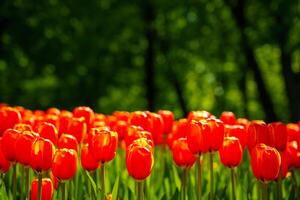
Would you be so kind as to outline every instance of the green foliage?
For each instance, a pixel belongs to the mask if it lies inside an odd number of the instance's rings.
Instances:
[[[145,30],[147,25],[143,19],[144,10],[140,1],[118,1],[114,0],[96,1],[78,1],[74,2],[53,0],[37,4],[32,2],[17,0],[4,0],[0,4],[0,101],[15,105],[20,105],[34,109],[41,109],[53,106],[70,109],[77,105],[88,105],[100,112],[109,113],[115,110],[147,110],[146,87],[145,58],[145,53],[148,47]],[[266,117],[260,101],[255,80],[246,60],[246,56],[242,49],[241,33],[229,5],[239,2],[227,0],[207,1],[153,1],[154,21],[149,25],[155,29],[154,56],[155,108],[173,109],[177,117],[182,117],[183,114],[173,82],[175,76],[182,87],[182,93],[188,110],[206,109],[218,114],[224,110],[232,110],[242,117],[246,115],[252,119]],[[275,0],[271,4],[267,1],[246,1],[244,12],[246,17],[245,32],[256,58],[279,119],[288,121],[290,117],[285,85],[281,69],[278,34],[287,27],[291,29],[286,48],[291,49],[293,71],[299,72],[299,29],[300,25],[299,8],[294,1]],[[277,14],[281,14],[283,23],[278,23]],[[248,84],[246,88],[241,87],[243,80]]]

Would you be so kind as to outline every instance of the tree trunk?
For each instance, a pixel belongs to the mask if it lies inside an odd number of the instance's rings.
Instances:
[[[142,11],[144,15],[143,18],[144,18],[145,26],[145,33],[147,44],[147,48],[146,48],[144,60],[145,60],[145,77],[146,91],[146,95],[148,106],[148,110],[153,111],[154,111],[155,107],[155,86],[154,82],[155,78],[155,51],[154,47],[155,41],[155,30],[153,26],[153,25],[155,18],[154,8],[152,4],[151,0],[145,0],[142,7],[143,7]]]
[[[246,19],[244,14],[245,10],[245,2],[242,0],[238,0],[235,5],[228,0],[227,1],[228,5],[230,8],[235,21],[240,32],[241,38],[240,43],[245,56],[246,62],[248,68],[253,71],[254,75],[254,77],[257,87],[260,101],[265,112],[267,122],[268,121],[276,121],[277,119],[276,113],[275,113],[272,101],[265,84],[257,62],[255,56],[254,49],[249,45],[247,37],[245,33],[246,23]]]
[[[300,119],[300,106],[299,102],[300,98],[300,75],[292,71],[292,53],[293,53],[289,47],[288,49],[288,41],[290,29],[289,25],[284,22],[282,14],[277,12],[275,18],[276,19],[278,26],[282,26],[277,35],[279,46],[281,53],[280,61],[282,66],[281,67],[285,85],[286,92],[288,99],[288,103],[290,114],[290,120],[295,121],[299,121]]]

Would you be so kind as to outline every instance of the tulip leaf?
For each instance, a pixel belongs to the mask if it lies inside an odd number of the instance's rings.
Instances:
[[[0,199],[3,200],[8,200],[7,191],[6,193],[5,183],[4,185],[3,181],[1,177],[0,184]]]
[[[175,165],[172,165],[173,176],[175,184],[178,190],[180,190],[181,184],[181,182],[176,168]]]
[[[118,199],[118,195],[119,183],[119,176],[117,176],[117,177],[114,184],[112,192],[112,200],[117,200]]]
[[[85,171],[86,175],[87,175],[88,179],[90,182],[92,186],[93,191],[96,197],[98,193],[98,192],[96,184],[92,177],[90,176],[89,172]]]

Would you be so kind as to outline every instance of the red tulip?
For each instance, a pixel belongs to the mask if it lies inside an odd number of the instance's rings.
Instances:
[[[113,113],[113,117],[114,116],[116,117],[118,121],[123,121],[128,122],[128,121],[130,117],[130,113],[125,111],[116,111]]]
[[[207,119],[208,124],[210,128],[210,134],[206,135],[208,136],[207,139],[209,147],[209,151],[217,151],[222,145],[224,137],[224,125],[222,121],[221,120],[209,118],[210,119]]]
[[[157,112],[159,113],[158,114],[162,117],[164,126],[164,133],[167,134],[171,132],[172,130],[174,118],[174,114],[170,111],[166,110],[161,110]]]
[[[269,131],[268,127],[265,122],[261,121],[252,121],[248,128],[248,148],[251,150],[256,144],[263,143],[269,146],[274,146],[274,135],[270,132]]]
[[[78,106],[80,107],[76,107],[73,111],[73,116],[77,118],[83,117],[84,118],[86,123],[89,129],[94,120],[95,116],[94,112],[90,107],[82,106]]]
[[[163,139],[164,127],[163,120],[161,116],[155,113],[151,113],[152,126],[152,130],[151,131],[154,142],[154,143],[158,145],[163,143]]]
[[[293,140],[297,141],[300,137],[300,127],[296,124],[292,123],[288,123],[290,124],[287,124],[287,133],[288,141],[295,141]]]
[[[58,137],[58,133],[56,128],[53,124],[46,122],[44,122],[40,124],[38,128],[38,132],[40,136],[46,139],[49,139],[55,146],[57,143]]]
[[[80,142],[81,144],[82,139],[86,137],[85,136],[87,132],[87,125],[84,118],[82,117],[80,118],[72,118],[70,123],[68,129],[67,133],[72,135],[75,136],[79,144]]]
[[[178,121],[174,121],[173,124],[173,131],[169,134],[167,136],[167,143],[170,149],[172,149],[173,141],[182,137],[186,137],[188,131],[187,131],[189,127],[189,123],[190,123],[187,119],[183,118],[184,119],[179,119]]]
[[[287,176],[289,165],[288,167],[287,155],[286,151],[282,151],[284,152],[280,152],[281,160],[281,178],[283,179]]]
[[[188,118],[187,117],[188,121],[196,120],[197,121],[210,118],[211,116],[211,114],[209,112],[205,111],[191,111],[190,113],[189,111]]]
[[[235,137],[225,137],[223,143],[223,144],[219,150],[219,153],[220,159],[223,165],[227,167],[235,167],[239,165],[241,163],[242,159],[243,151],[242,146],[240,143],[239,139]]]
[[[126,151],[126,165],[129,175],[133,177],[134,179],[139,180],[143,180],[147,178],[150,174],[152,170],[154,161],[152,149],[151,145],[149,144],[147,139],[143,138],[141,138],[136,140],[131,144],[129,145]]]
[[[112,129],[116,126],[117,122],[118,121],[116,116],[109,116],[111,115],[105,117],[105,122],[106,126],[107,126],[111,129]]]
[[[284,151],[286,147],[287,141],[287,130],[286,125],[281,122],[275,122],[268,124],[269,131],[274,137],[274,147],[279,151]]]
[[[93,138],[90,145],[93,154],[96,160],[103,163],[111,161],[115,156],[118,143],[118,136],[116,132],[112,131],[104,130],[102,130],[93,137]]]
[[[0,169],[1,173],[5,173],[9,170],[10,166],[10,162],[7,160],[2,151],[2,140],[3,140],[1,136],[0,138]]]
[[[37,171],[37,172],[46,171],[50,169],[52,164],[52,160],[55,150],[55,148],[53,144],[50,140],[42,138],[43,137],[38,137],[34,142],[32,146],[31,155],[30,154],[31,160],[30,165],[33,169]]]
[[[142,127],[144,130],[151,131],[152,127],[152,122],[147,112],[138,111],[131,113],[130,124],[133,125],[134,125]]]
[[[58,125],[59,121],[59,117],[56,115],[50,114],[46,114],[44,117],[43,123],[44,122],[46,122],[51,124],[55,126],[56,127],[58,127],[59,123]]]
[[[247,119],[243,118],[239,118],[236,120],[236,124],[239,125],[241,125],[245,127],[245,129],[247,129],[250,123],[251,122]]]
[[[41,192],[42,200],[52,200],[53,188],[52,182],[51,179],[47,178],[43,178],[42,181],[42,188]],[[36,177],[32,182],[30,194],[30,199],[33,200],[38,200],[38,180]]]
[[[89,144],[84,144],[81,149],[81,155],[80,153],[81,159],[81,165],[83,169],[89,171],[93,171],[97,169],[100,166],[96,159],[94,157],[89,147]]]
[[[32,129],[31,125],[22,123],[18,123],[20,124],[15,124],[14,128],[12,128],[20,132],[21,133],[23,133],[25,131],[32,131]]]
[[[52,179],[54,189],[57,190],[58,190],[59,184],[59,179],[53,175],[52,171],[50,174],[51,181]]]
[[[139,138],[140,134],[139,136],[139,132],[143,130],[142,127],[138,126],[137,126],[132,125],[128,127],[128,129],[127,134],[125,138],[126,146],[129,146],[135,139]]]
[[[46,112],[48,114],[55,115],[59,116],[60,114],[60,110],[58,108],[52,107],[50,108],[48,108]]]
[[[6,129],[13,128],[15,124],[17,124],[21,122],[21,116],[20,112],[16,109],[11,107],[2,107],[0,110],[0,136],[2,136],[2,135]]]
[[[69,180],[76,174],[77,168],[77,152],[75,151],[76,150],[63,148],[64,149],[58,149],[55,154],[53,159],[52,168],[52,174],[60,180]]]
[[[221,120],[225,123],[223,124],[234,125],[236,122],[235,114],[233,112],[225,111],[221,113],[220,120]]]
[[[186,138],[180,138],[176,140],[173,143],[172,151],[173,159],[176,164],[177,165],[181,167],[192,167],[196,160],[196,158],[194,154],[190,150]]]
[[[12,162],[16,161],[16,156],[17,152],[16,151],[16,142],[19,136],[20,136],[20,132],[13,129],[7,129],[4,133],[2,139],[2,150],[3,154],[7,160],[11,161]]]
[[[286,152],[288,168],[294,168],[292,167],[299,168],[300,168],[300,154],[299,149],[298,151],[299,146],[296,141],[292,141],[287,143],[286,149],[285,153]]]
[[[58,134],[59,132],[58,136],[60,137],[63,133],[67,133],[69,125],[70,125],[72,119],[72,115],[73,116],[71,112],[67,111],[63,110],[65,111],[61,111],[58,124],[59,125],[58,128]]]
[[[124,139],[127,134],[128,128],[128,123],[124,121],[120,120],[122,121],[117,121],[117,122],[114,128],[112,129],[118,133],[118,137],[120,141],[121,140]]]
[[[259,180],[264,181],[269,181],[274,180],[278,177],[281,161],[280,153],[274,148],[261,143],[256,145],[253,149],[251,153],[251,165],[254,176]]]
[[[198,154],[205,153],[209,150],[208,138],[210,133],[210,129],[208,123],[204,121],[194,121],[194,120],[189,123],[187,131],[187,140],[190,151],[194,154]]]
[[[77,153],[78,149],[78,143],[76,139],[73,135],[67,134],[62,134],[59,139],[58,142],[58,148],[60,149],[64,148],[71,149],[75,150]]]
[[[131,126],[128,128],[127,137],[125,138],[126,146],[128,146],[137,139],[141,138],[145,138],[147,139],[149,144],[153,147],[154,143],[152,138],[152,134],[150,132],[146,131],[144,131],[141,127],[135,126]]]
[[[25,166],[29,165],[31,160],[30,156],[31,156],[32,145],[36,139],[38,135],[35,133],[31,131],[24,131],[18,138],[16,141],[16,160],[20,163]]]
[[[243,148],[247,145],[247,141],[248,137],[247,132],[244,126],[242,125],[225,125],[225,134],[226,136],[230,136],[237,137],[239,140]]]

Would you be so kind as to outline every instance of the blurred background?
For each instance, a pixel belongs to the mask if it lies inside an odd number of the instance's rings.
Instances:
[[[293,121],[300,120],[300,1],[296,0],[184,0],[177,1],[163,0],[129,0],[62,1],[54,0],[35,2],[20,0],[1,0],[0,5],[0,101],[15,105],[20,105],[33,109],[43,109],[52,106],[69,110],[78,105],[87,105],[99,112],[110,113],[116,110],[148,110],[169,109],[174,111],[177,117],[181,117],[191,110],[207,110],[218,116],[224,110],[234,111],[238,117],[246,117],[256,119]]]

